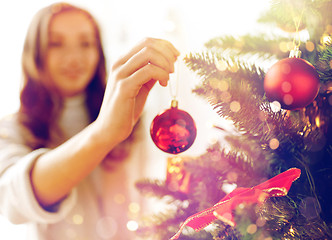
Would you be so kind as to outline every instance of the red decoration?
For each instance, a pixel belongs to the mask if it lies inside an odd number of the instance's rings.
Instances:
[[[311,103],[314,100],[318,93],[320,85],[319,76],[315,68],[308,62],[300,58],[293,57],[281,60],[274,64],[268,71],[264,80],[264,87],[268,101],[278,101],[283,109],[294,110],[305,107]]]
[[[282,196],[286,196],[293,182],[299,178],[302,170],[296,168],[292,168],[254,187],[250,188],[238,188],[233,191],[227,195],[216,204],[212,207],[193,215],[187,219],[181,226],[179,230],[170,240],[177,239],[186,225],[192,228],[196,231],[199,231],[204,228],[210,224],[215,220],[219,219],[232,226],[237,225],[233,218],[232,210],[233,210],[241,203],[256,203],[260,204],[270,197]]]
[[[171,108],[166,110],[155,117],[151,123],[150,132],[153,141],[159,149],[165,152],[173,154],[177,154],[183,152],[189,148],[193,143],[196,137],[196,127],[195,123],[190,115],[186,112],[177,108],[177,100],[173,100]]]

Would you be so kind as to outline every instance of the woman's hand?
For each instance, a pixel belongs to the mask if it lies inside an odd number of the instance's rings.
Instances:
[[[148,38],[139,44],[114,64],[110,78],[107,84],[106,90],[100,113],[95,122],[91,124],[69,140],[52,150],[40,156],[36,161],[31,171],[31,181],[35,195],[40,204],[45,207],[50,206],[64,198],[71,190],[95,168],[116,145],[128,137],[132,130],[142,111],[149,92],[157,80],[162,86],[166,86],[169,78],[169,74],[174,71],[174,63],[179,53],[168,41]]]
[[[136,46],[128,53],[114,63],[110,77],[108,81],[102,107],[99,115],[95,123],[98,127],[104,138],[109,138],[118,143],[128,137],[141,114],[148,95],[157,80],[161,86],[167,86],[170,73],[174,72],[174,65],[179,53],[171,43],[165,40],[159,39],[147,38]]]

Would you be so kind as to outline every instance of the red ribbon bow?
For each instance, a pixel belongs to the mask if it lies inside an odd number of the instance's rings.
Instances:
[[[271,197],[280,196],[286,196],[293,182],[299,178],[302,170],[296,168],[292,168],[254,187],[250,188],[238,188],[234,190],[223,198],[216,204],[212,207],[191,216],[182,224],[179,230],[170,240],[177,239],[186,225],[192,228],[197,232],[209,225],[215,220],[219,219],[232,226],[237,225],[233,218],[232,210],[236,208],[239,204],[244,203],[260,203],[264,202],[267,198]]]

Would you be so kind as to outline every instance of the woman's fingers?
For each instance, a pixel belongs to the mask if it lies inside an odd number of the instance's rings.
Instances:
[[[153,86],[155,81],[157,81],[163,86],[167,86],[167,83],[169,79],[169,72],[168,72],[163,69],[152,64],[148,64],[146,65],[135,72],[130,76],[127,78],[122,80],[120,84],[122,87],[123,91],[128,92],[126,91],[131,91],[130,97],[136,97],[138,94],[141,88],[144,87],[148,89],[146,90],[150,90]]]
[[[165,54],[161,53],[154,49],[145,47],[146,48],[141,49],[138,53],[133,56],[125,63],[120,67],[119,68],[118,72],[119,78],[126,77],[127,77],[131,75],[138,70],[148,64],[152,64],[170,73],[175,71],[174,70],[174,60],[169,60]]]
[[[167,41],[162,39],[147,38],[137,45],[130,51],[116,62],[114,63],[113,68],[114,69],[115,69],[124,64],[131,58],[138,53],[144,48],[154,49],[155,50],[163,54],[164,56],[170,63],[175,61],[177,57],[180,53],[178,51],[171,43]]]
[[[174,63],[177,58],[178,52],[170,42],[158,39],[149,39],[135,47],[129,54],[128,54],[119,61],[113,67],[114,80],[117,81],[123,82],[121,85],[127,86],[122,91],[129,91],[133,90],[130,95],[131,97],[133,93],[137,94],[139,89],[148,82],[152,80],[158,81],[162,86],[166,86],[169,79],[169,74],[174,72]],[[122,65],[118,64],[125,60]]]

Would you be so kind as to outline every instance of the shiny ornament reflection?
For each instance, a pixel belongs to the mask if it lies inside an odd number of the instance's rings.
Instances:
[[[186,112],[177,108],[177,100],[173,100],[171,108],[166,110],[155,117],[151,124],[150,131],[151,136],[153,141],[158,148],[165,152],[173,154],[177,154],[183,152],[189,148],[193,143],[196,137],[196,126],[194,121],[190,115]]]

